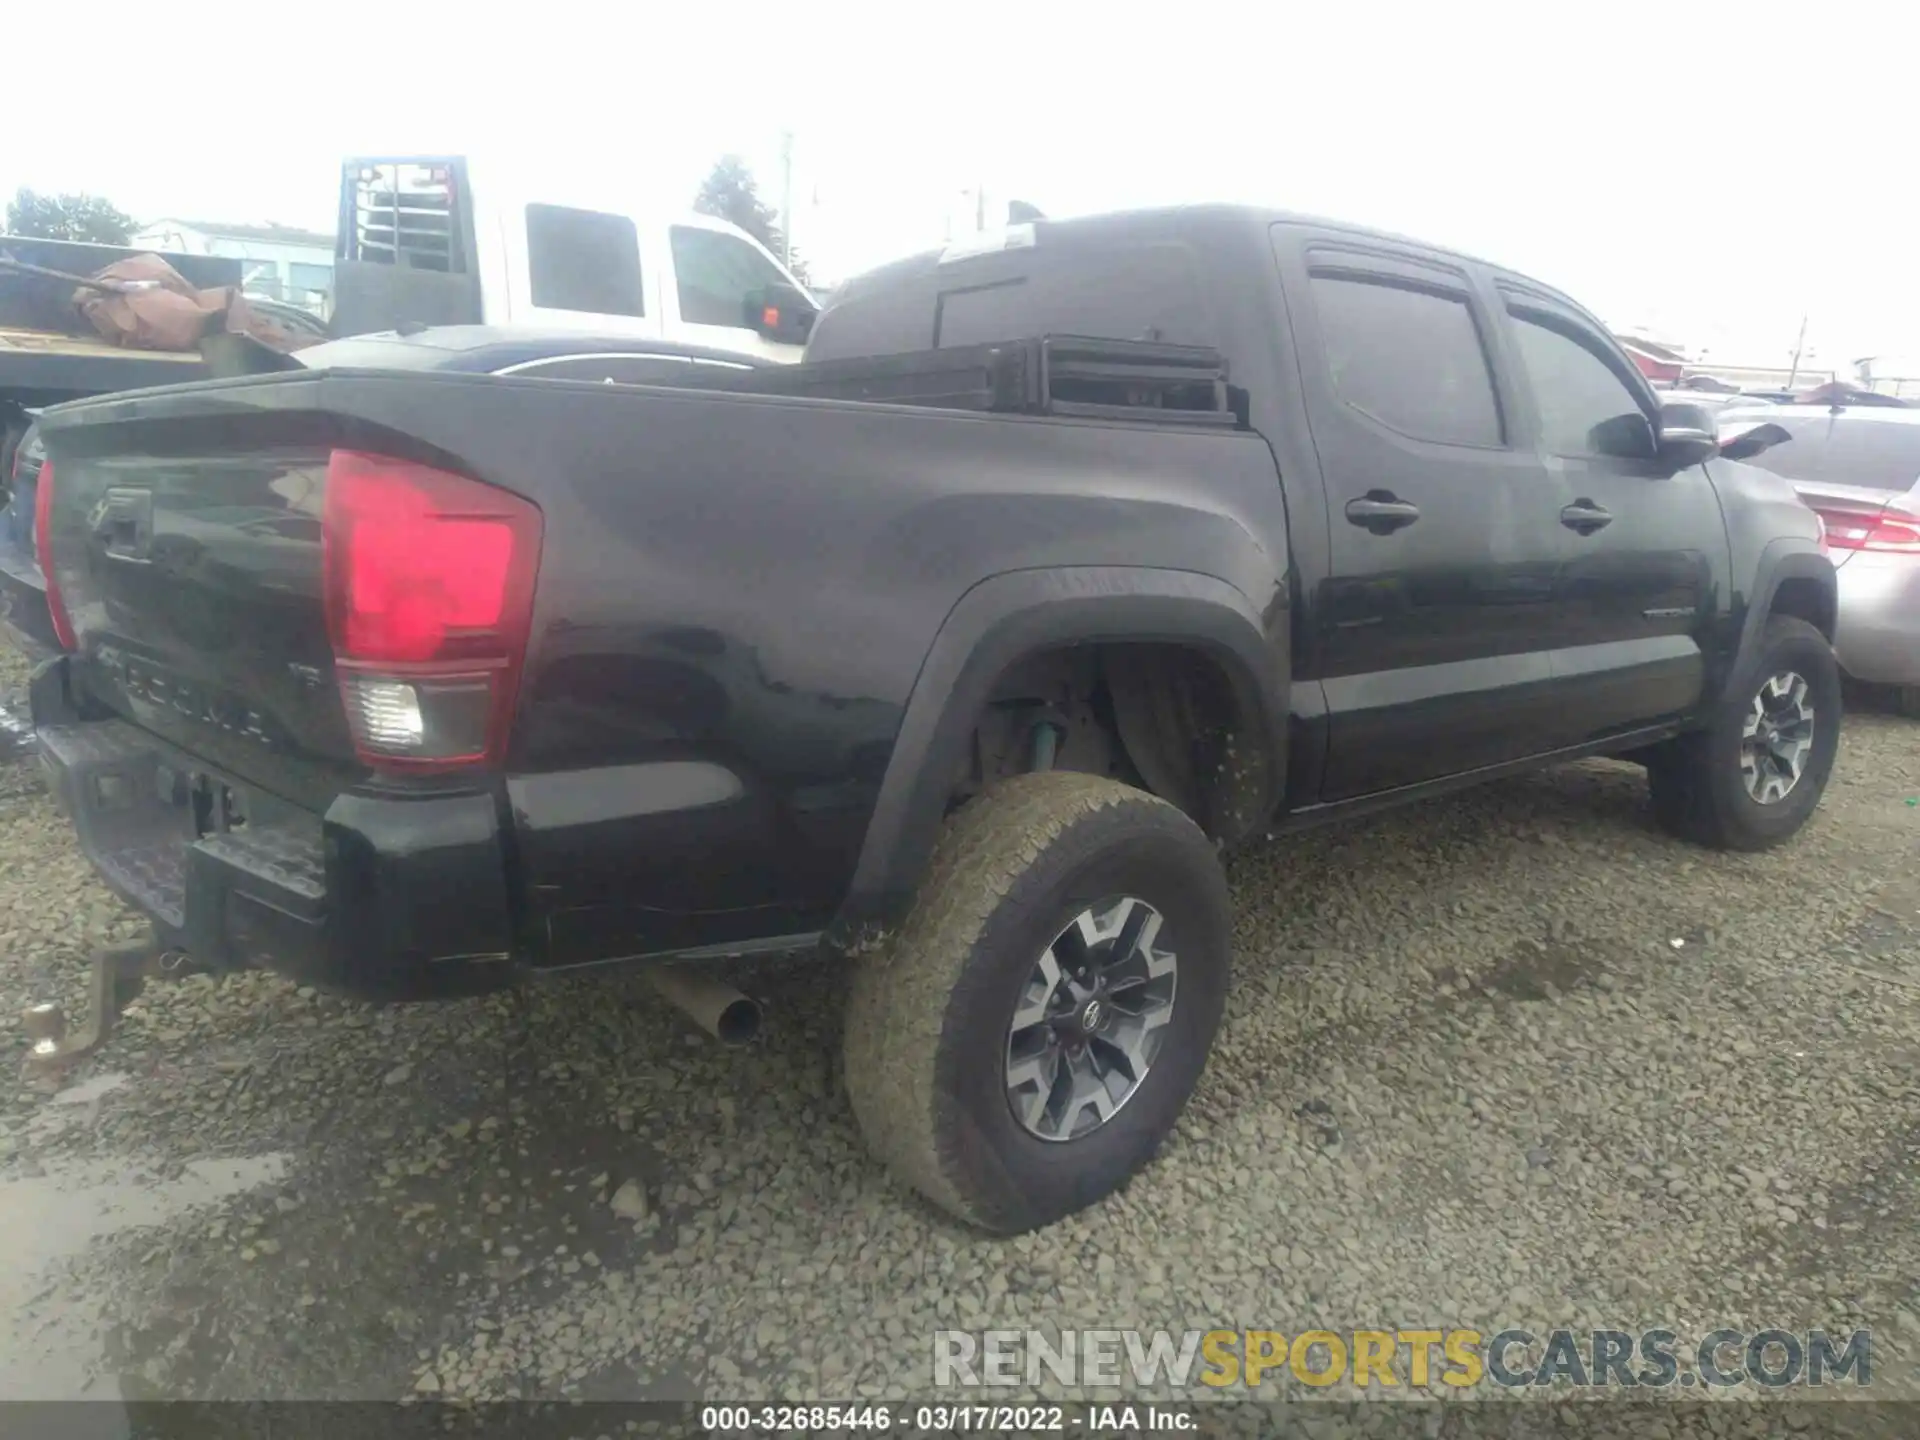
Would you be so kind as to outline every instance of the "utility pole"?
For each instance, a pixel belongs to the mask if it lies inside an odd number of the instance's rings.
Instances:
[[[782,191],[781,227],[782,243],[782,264],[790,267],[791,260],[793,220],[792,207],[792,158],[793,134],[790,128],[781,131]]]
[[[1796,341],[1789,378],[1784,388],[1791,390],[1797,378],[1798,367],[1801,362],[1808,319],[1804,313]]]
[[[976,232],[984,232],[986,212],[984,182],[977,184],[975,188],[976,200]]]

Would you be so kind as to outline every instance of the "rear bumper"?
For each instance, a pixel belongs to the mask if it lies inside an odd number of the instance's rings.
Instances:
[[[1837,571],[1838,619],[1835,649],[1838,660],[1850,676],[1869,683],[1909,685],[1920,684],[1920,556],[1863,552],[1852,555]]]
[[[83,851],[110,888],[154,921],[164,943],[217,970],[261,965],[326,989],[374,999],[425,999],[494,989],[517,978],[506,895],[506,868],[492,796],[469,794],[411,799],[347,792],[319,817],[218,772],[118,720],[47,723],[39,679],[34,694],[36,729],[49,786],[72,819]]]

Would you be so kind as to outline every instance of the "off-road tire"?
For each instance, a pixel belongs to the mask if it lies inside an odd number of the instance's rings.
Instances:
[[[1907,718],[1920,719],[1920,685],[1893,686],[1892,697],[1893,707],[1897,714]]]
[[[989,1232],[1012,1234],[1040,1227],[1106,1197],[1149,1161],[1170,1132],[1204,1067],[1228,989],[1231,919],[1227,886],[1214,846],[1191,820],[1165,801],[1111,780],[1067,771],[1016,776],[968,804],[945,824],[913,908],[899,931],[858,964],[845,1019],[844,1074],[852,1107],[872,1151],[937,1206]],[[1022,987],[1053,938],[1084,908],[1115,894],[1141,898],[1161,912],[1178,964],[1174,1009],[1158,1054],[1120,1110],[1090,1133],[1062,1142],[1030,1135],[1013,1116],[1005,1085],[1008,1032]]]
[[[1840,673],[1829,642],[1811,624],[1791,616],[1769,616],[1755,654],[1730,684],[1708,727],[1661,744],[1646,757],[1654,813],[1660,824],[1673,835],[1714,849],[1751,852],[1767,849],[1794,836],[1817,807],[1837,754],[1843,706]],[[1806,771],[1788,794],[1773,805],[1761,805],[1747,791],[1740,768],[1741,731],[1755,694],[1768,677],[1789,669],[1806,680],[1815,716],[1813,746]]]

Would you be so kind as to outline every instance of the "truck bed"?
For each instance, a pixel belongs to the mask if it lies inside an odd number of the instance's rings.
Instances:
[[[943,622],[984,576],[1042,566],[1078,567],[1091,604],[1109,567],[1152,565],[1183,593],[1211,573],[1266,596],[1280,502],[1271,452],[1222,412],[1070,400],[1052,383],[1092,362],[1076,358],[1019,403],[1098,407],[1045,417],[786,395],[456,374],[328,369],[107,396],[51,410],[41,421],[56,479],[51,518],[53,563],[78,640],[64,667],[76,714],[117,717],[112,757],[71,756],[73,804],[92,806],[98,770],[130,777],[81,832],[102,871],[148,912],[195,930],[184,949],[218,957],[250,948],[177,887],[215,871],[281,916],[275,963],[350,985],[370,952],[388,955],[382,988],[416,994],[451,982],[484,954],[546,967],[667,954],[823,929],[846,896],[908,698]],[[464,775],[393,776],[356,748],[329,630],[323,508],[336,458],[372,453],[469,477],[538,507],[540,560],[504,759]],[[294,835],[325,875],[279,894],[269,866],[235,861],[236,834],[263,831],[278,845]],[[1223,403],[1223,378],[1180,357],[1140,351],[1138,393],[1206,390]],[[370,870],[362,856],[417,853],[425,826],[436,834],[436,876]],[[510,935],[472,902],[427,914],[413,908],[444,892],[497,897],[514,919]],[[408,940],[369,951],[368,925]],[[912,378],[913,361],[873,367]],[[986,367],[959,388],[987,391]]]
[[[172,384],[208,378],[208,370],[199,354],[132,350],[117,347],[101,338],[17,329],[0,329],[0,394],[30,407],[48,404],[83,395]]]
[[[15,407],[34,408],[88,395],[209,378],[199,355],[130,350],[114,346],[99,337],[72,304],[75,283],[0,265],[0,421]],[[0,235],[0,256],[42,269],[83,277],[149,249]],[[166,253],[161,258],[199,289],[241,284],[243,263],[231,257]]]
[[[244,263],[232,257],[155,251],[150,247],[126,247],[0,234],[0,256],[27,265],[83,277],[138,254],[156,253],[193,286],[203,289],[242,284]],[[0,266],[0,329],[91,337],[92,330],[71,304],[73,283]]]

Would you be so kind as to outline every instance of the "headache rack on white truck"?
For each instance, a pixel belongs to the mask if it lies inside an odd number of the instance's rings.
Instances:
[[[335,335],[390,329],[399,320],[424,325],[481,323],[484,297],[475,257],[473,222],[465,164],[459,157],[347,159],[342,166],[331,324]]]

